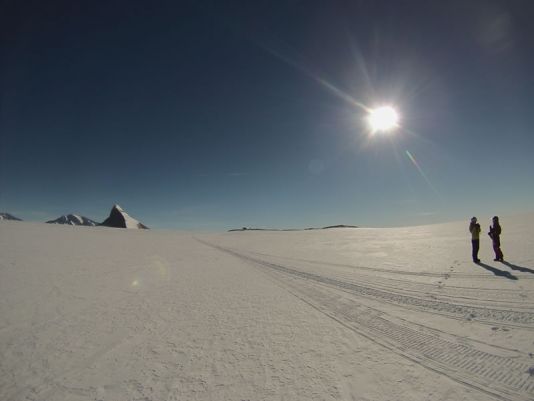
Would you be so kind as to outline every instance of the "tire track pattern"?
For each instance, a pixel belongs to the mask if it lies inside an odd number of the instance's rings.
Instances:
[[[336,291],[328,290],[320,284],[329,284],[341,290],[352,289],[359,295],[371,293],[375,298],[381,298],[383,291],[377,291],[378,295],[371,289],[309,273],[302,272],[283,266],[259,260],[209,243],[204,243],[240,259],[268,268],[272,272],[283,273],[285,279],[281,280],[279,275],[275,274],[275,279],[290,289],[292,293],[321,312],[354,331],[383,346],[390,350],[452,379],[503,400],[514,401],[534,400],[534,377],[530,372],[530,367],[528,358],[503,356],[480,350],[464,341],[456,341],[443,338],[437,334],[419,330],[413,327],[388,320],[386,315],[359,304],[355,300],[337,295]],[[440,305],[440,310],[447,307]],[[506,316],[505,310],[501,316]]]
[[[467,319],[491,324],[497,323],[526,328],[534,328],[534,312],[473,306],[447,302],[425,298],[419,298],[344,281],[316,274],[298,270],[285,266],[255,258],[221,247],[204,242],[204,244],[213,247],[244,260],[258,264],[283,273],[324,284],[347,290],[355,295],[393,304],[446,315],[460,319]]]
[[[451,272],[419,274],[415,272],[408,272],[413,276],[432,276],[443,280],[437,283],[421,282],[403,278],[384,277],[376,274],[384,271],[384,269],[365,267],[327,262],[311,261],[306,259],[285,257],[276,255],[254,252],[247,252],[256,255],[263,260],[274,261],[274,263],[289,263],[297,261],[306,265],[318,265],[324,267],[328,266],[350,268],[352,272],[337,273],[336,278],[343,281],[356,281],[361,285],[379,288],[386,291],[392,290],[398,292],[401,288],[403,293],[411,295],[418,293],[428,296],[434,296],[447,302],[466,302],[473,301],[483,307],[489,306],[507,308],[513,305],[502,305],[503,303],[516,304],[512,307],[528,310],[534,310],[534,302],[527,303],[528,291],[521,289],[500,289],[473,287],[459,287],[455,285],[444,285],[445,280],[475,276],[472,274],[453,273],[454,266],[450,266]],[[477,275],[477,280],[481,278],[495,280],[494,276],[484,275]],[[358,270],[365,270],[376,273],[373,275],[363,274]],[[496,303],[492,305],[480,304],[480,302],[487,303]],[[521,276],[521,280],[529,277]]]
[[[360,334],[431,369],[462,383],[476,388],[505,400],[532,400],[534,396],[534,377],[529,374],[528,360],[497,355],[477,349],[470,345],[445,339],[437,335],[421,331],[405,325],[393,322],[371,309],[358,304],[352,300],[331,294],[321,289],[315,288],[315,284],[307,285],[291,285],[290,280],[284,284],[289,286],[317,309]]]
[[[258,252],[250,252],[259,256],[276,257],[296,261],[319,265],[323,265],[335,266],[359,270],[369,271],[375,273],[383,273],[410,276],[420,276],[440,278],[446,278],[450,277],[455,278],[466,278],[489,279],[493,279],[493,276],[487,274],[473,273],[448,273],[422,272],[418,272],[395,269],[390,269],[357,265],[342,263],[336,263],[312,260],[303,258],[292,258]],[[525,275],[520,279],[534,279],[534,276]]]

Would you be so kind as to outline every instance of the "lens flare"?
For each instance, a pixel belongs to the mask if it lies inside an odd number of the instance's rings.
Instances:
[[[405,152],[407,156],[412,163],[415,167],[421,176],[432,190],[436,193],[436,195],[440,196],[439,192],[436,189],[432,184],[431,182],[413,155],[407,150]]]

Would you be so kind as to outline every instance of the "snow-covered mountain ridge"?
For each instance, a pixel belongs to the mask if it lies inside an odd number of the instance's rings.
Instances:
[[[45,223],[52,224],[67,224],[71,225],[90,226],[95,226],[99,224],[84,216],[73,214],[67,214],[69,215],[64,215],[54,220],[50,220]]]
[[[47,221],[48,224],[57,224],[79,226],[97,226],[99,225],[118,228],[137,229],[148,229],[148,227],[130,216],[126,211],[116,204],[112,208],[109,216],[103,223],[99,223],[87,217],[76,214],[71,214],[63,215],[56,219]],[[8,213],[0,213],[0,220],[11,220],[22,221]]]
[[[0,213],[0,220],[9,220],[18,221],[22,221],[22,219],[20,219],[8,213]]]

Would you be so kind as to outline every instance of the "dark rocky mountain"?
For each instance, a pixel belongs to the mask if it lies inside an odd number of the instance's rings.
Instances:
[[[0,220],[9,220],[18,221],[22,221],[22,219],[16,217],[8,213],[0,213]]]
[[[340,228],[358,228],[358,226],[352,225],[346,225],[340,224],[342,225],[337,225],[327,226],[320,228],[313,227],[307,228],[300,228],[302,229],[296,228],[281,229],[265,228],[254,228],[244,227],[237,229],[232,229],[228,230],[229,232],[244,231],[299,231],[318,230],[322,230]]]
[[[104,226],[119,228],[138,229],[148,229],[148,227],[138,221],[127,214],[120,206],[116,204],[112,209],[109,216],[101,225]]]
[[[83,216],[72,214],[67,214],[69,215],[64,215],[54,220],[47,221],[46,223],[53,224],[65,224],[70,225],[91,226],[95,226],[99,224],[94,221]]]
[[[358,226],[352,225],[346,225],[342,224],[340,225],[336,225],[323,227],[322,229],[326,229],[341,228],[358,228]]]

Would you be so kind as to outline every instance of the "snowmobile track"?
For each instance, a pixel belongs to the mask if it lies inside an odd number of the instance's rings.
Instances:
[[[452,272],[425,274],[419,275],[415,272],[410,272],[412,276],[427,276],[441,278],[443,281],[437,283],[419,282],[402,278],[374,276],[364,273],[357,269],[353,268],[351,273],[337,274],[335,278],[341,281],[356,282],[361,285],[386,291],[401,292],[410,296],[417,295],[429,296],[446,302],[461,303],[470,301],[486,307],[506,308],[510,307],[529,310],[534,310],[534,303],[529,304],[524,301],[527,296],[523,290],[511,289],[501,289],[497,290],[484,288],[469,288],[452,285],[445,285],[444,281],[460,277]],[[302,263],[323,266],[336,266],[350,267],[352,266],[332,263],[324,263],[294,258],[290,258],[254,252],[249,252],[248,254],[263,256],[262,260],[266,261],[265,257],[274,259],[273,263],[277,263],[277,259],[296,261],[301,267]],[[383,269],[376,268],[365,268],[366,271],[383,273]],[[484,278],[494,280],[493,276],[485,274]],[[468,276],[463,274],[462,278]]]
[[[455,335],[445,338],[437,333],[430,333],[409,325],[388,320],[386,315],[358,303],[355,299],[339,296],[336,289],[344,292],[347,288],[355,291],[355,295],[364,295],[360,286],[344,283],[321,276],[303,272],[257,259],[201,241],[206,245],[216,248],[240,259],[270,269],[265,271],[295,296],[312,307],[346,327],[378,344],[427,368],[444,375],[456,381],[502,400],[513,401],[525,401],[534,399],[534,376],[529,373],[529,360],[515,354],[511,356],[502,356],[482,350],[464,341],[455,341]],[[284,273],[284,279],[276,273]],[[462,305],[451,305],[458,309]],[[384,294],[375,295],[370,295],[376,298]],[[331,286],[325,287],[325,283]]]
[[[417,272],[398,269],[390,269],[349,264],[310,260],[311,259],[287,257],[257,252],[250,252],[260,256],[274,257],[293,261],[297,261],[324,266],[325,265],[348,268],[356,270],[369,271],[375,273],[379,272],[384,273],[403,276],[419,276],[441,278],[465,278],[488,279],[494,279],[491,275],[480,273],[469,273],[449,272],[445,273],[425,272]],[[534,276],[526,275],[520,278],[534,280]]]
[[[276,271],[349,291],[355,295],[405,307],[444,315],[463,320],[467,319],[488,324],[499,324],[530,329],[534,329],[534,312],[465,305],[412,296],[348,282],[312,273],[305,272],[245,255],[235,251],[201,241],[206,245],[213,247],[230,254],[240,259],[264,266]]]
[[[444,338],[440,335],[428,333],[409,326],[388,320],[387,315],[383,315],[352,300],[336,296],[314,288],[314,284],[306,286],[284,282],[282,285],[290,288],[290,292],[319,311],[357,333],[388,349],[432,370],[464,384],[504,400],[519,401],[531,400],[534,395],[534,378],[528,373],[529,365],[527,359],[503,356],[480,350],[471,345]]]

